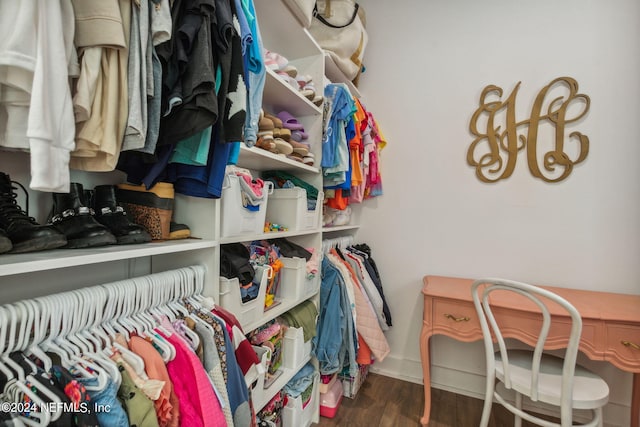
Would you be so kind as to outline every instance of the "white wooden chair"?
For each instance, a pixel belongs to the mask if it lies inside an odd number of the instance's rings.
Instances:
[[[523,419],[540,426],[551,427],[568,427],[573,425],[574,409],[588,410],[592,415],[590,421],[582,426],[602,426],[602,408],[609,400],[609,387],[603,379],[586,369],[576,364],[579,343],[582,327],[582,320],[577,310],[565,299],[545,289],[528,284],[502,279],[490,278],[475,281],[472,287],[472,296],[483,333],[486,357],[486,387],[484,407],[480,427],[486,427],[489,421],[493,399],[515,415],[515,427],[520,427]],[[537,343],[534,350],[508,349],[492,308],[490,294],[497,290],[514,292],[527,298],[535,303],[540,309],[541,327]],[[563,358],[556,357],[543,352],[552,321],[548,306],[551,300],[567,311],[567,319],[571,321],[571,329],[567,347]],[[522,396],[528,397],[532,402],[542,402],[559,408],[560,424],[542,419],[522,410]],[[504,395],[509,390],[515,391],[515,405],[509,402]],[[498,350],[494,350],[494,340],[497,344]]]

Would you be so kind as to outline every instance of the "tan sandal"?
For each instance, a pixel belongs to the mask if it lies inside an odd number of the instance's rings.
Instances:
[[[272,121],[274,125],[274,127],[279,128],[283,128],[283,123],[281,119],[274,115],[269,113],[264,113],[264,117]]]

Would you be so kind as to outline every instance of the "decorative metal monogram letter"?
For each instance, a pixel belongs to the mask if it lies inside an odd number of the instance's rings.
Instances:
[[[541,90],[537,95],[528,120],[516,122],[516,98],[521,82],[517,84],[507,99],[502,101],[503,90],[499,87],[491,85],[485,87],[481,95],[478,109],[474,113],[470,122],[470,131],[476,137],[467,151],[467,163],[475,168],[477,177],[483,182],[495,182],[510,177],[515,168],[518,152],[526,147],[526,153],[529,169],[533,176],[547,182],[557,182],[566,178],[572,171],[573,167],[586,159],[589,147],[589,137],[576,131],[569,134],[569,138],[574,138],[577,143],[569,153],[565,152],[565,126],[577,121],[587,114],[590,104],[590,98],[586,95],[578,93],[578,84],[575,79],[568,77],[561,77],[554,80]],[[543,152],[537,146],[547,142],[549,151]],[[503,131],[498,123],[503,116],[506,125]],[[527,127],[526,135],[517,133],[520,127]],[[538,138],[546,129],[550,138]],[[548,97],[553,98],[546,106],[546,114],[543,110]],[[543,162],[543,171],[539,165],[539,161]],[[562,92],[559,96],[554,92]]]

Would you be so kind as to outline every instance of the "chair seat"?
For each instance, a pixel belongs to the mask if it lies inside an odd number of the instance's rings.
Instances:
[[[576,365],[573,386],[573,409],[595,409],[603,406],[608,402],[609,388],[606,382],[597,375],[580,365]],[[562,378],[563,359],[544,353],[540,365],[538,395],[538,401],[560,406],[560,398]],[[531,369],[533,352],[525,350],[510,350],[509,355],[509,361],[512,389],[530,397],[531,389]],[[496,377],[504,383],[504,369],[502,360],[499,352],[495,353],[496,361]]]

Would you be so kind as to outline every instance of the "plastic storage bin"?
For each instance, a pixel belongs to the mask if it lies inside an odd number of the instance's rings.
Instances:
[[[305,188],[296,187],[292,188],[276,189],[269,195],[269,205],[267,208],[266,217],[267,221],[281,225],[293,231],[313,230],[319,228],[321,224],[323,197],[323,193],[319,191],[318,199],[314,210],[307,210],[307,194]]]
[[[319,375],[317,371],[314,375],[313,389],[310,398],[307,403],[303,405],[302,399],[300,396],[293,398],[290,396],[287,397],[287,403],[282,410],[282,427],[306,427],[310,426],[312,421],[315,410],[318,406],[318,400],[319,396],[318,389]]]
[[[343,395],[348,398],[354,398],[356,395],[359,389],[364,382],[368,374],[369,370],[369,365],[359,365],[358,371],[356,373],[355,377],[342,375],[339,375],[339,379],[343,380],[342,381],[343,389]]]
[[[273,191],[273,184],[265,181],[263,191],[266,193],[264,199],[260,202],[258,210],[254,211],[246,209],[243,205],[243,200],[240,182],[240,178],[235,175],[227,174],[224,179],[221,201],[221,237],[227,237],[251,234],[252,235],[263,233],[266,216],[268,198],[271,191]]]
[[[327,377],[321,374],[319,386],[319,391],[321,394],[324,393],[328,392],[328,391],[333,385],[337,380],[338,375],[339,374],[335,373],[331,375],[329,380],[325,384],[323,381],[323,377]]]
[[[289,327],[284,336],[282,362],[284,368],[298,370],[308,361],[311,353],[311,340],[304,342],[303,328]]]
[[[330,418],[334,418],[336,414],[343,397],[343,391],[342,380],[337,379],[332,382],[329,388],[326,392],[320,394],[320,415],[324,417]]]
[[[265,381],[267,368],[271,353],[267,347],[262,347],[253,345],[252,347],[260,359],[260,363],[257,367],[257,378],[251,391],[252,399],[255,404],[263,404],[265,399]]]
[[[267,284],[267,276],[268,268],[258,266],[254,268],[256,277],[260,277],[260,286],[257,297],[250,301],[242,302],[239,282],[237,278],[228,279],[224,277],[220,277],[220,303],[224,308],[233,313],[244,328],[249,324],[260,319],[264,312],[265,295]]]
[[[301,301],[308,298],[317,293],[320,287],[320,273],[318,272],[311,278],[307,278],[306,265],[306,259],[297,257],[291,258],[281,257],[280,259],[284,265],[281,271],[281,282],[278,297],[282,299],[297,301]]]

